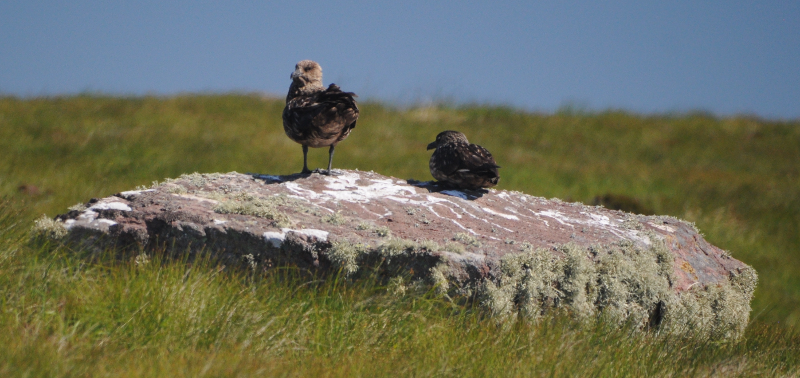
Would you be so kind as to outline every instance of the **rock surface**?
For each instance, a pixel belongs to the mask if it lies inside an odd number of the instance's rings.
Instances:
[[[706,241],[691,224],[672,217],[633,214],[501,190],[477,191],[440,190],[434,183],[407,181],[370,172],[340,171],[338,176],[306,175],[191,174],[143,189],[95,200],[58,217],[52,226],[67,229],[47,232],[76,247],[94,249],[118,248],[144,252],[162,247],[177,253],[210,253],[226,262],[238,262],[261,268],[290,265],[321,272],[340,271],[353,279],[365,272],[378,272],[398,295],[410,289],[433,285],[442,295],[474,301],[500,319],[519,316],[534,320],[554,311],[565,312],[581,320],[603,316],[620,324],[631,323],[668,332],[724,338],[739,337],[748,321],[751,297],[757,280],[754,270]]]

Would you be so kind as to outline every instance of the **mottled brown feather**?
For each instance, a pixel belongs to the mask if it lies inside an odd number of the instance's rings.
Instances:
[[[464,189],[477,189],[495,186],[499,181],[498,166],[489,151],[478,145],[469,143],[463,133],[452,131],[446,131],[437,135],[437,140],[429,145],[429,149],[436,148],[430,160],[429,165],[432,176],[446,185]]]
[[[300,95],[288,100],[283,112],[283,122],[286,135],[295,142],[311,147],[317,148],[335,145],[345,139],[356,125],[359,114],[358,108],[354,98],[355,94],[348,92],[343,92],[334,84],[330,84],[329,89],[306,95]]]
[[[289,138],[303,146],[304,160],[303,173],[309,173],[306,162],[307,148],[330,147],[329,153],[328,174],[331,174],[330,170],[335,146],[347,137],[355,126],[359,115],[359,110],[354,99],[356,95],[351,92],[344,92],[333,83],[326,90],[322,85],[322,70],[318,63],[308,60],[298,62],[290,77],[292,81],[286,99],[286,105],[282,114],[284,131]]]

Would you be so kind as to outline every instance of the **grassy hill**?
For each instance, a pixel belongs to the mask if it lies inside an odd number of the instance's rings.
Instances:
[[[25,243],[26,230],[41,213],[52,216],[77,203],[185,173],[230,171],[287,174],[302,168],[301,147],[284,136],[281,124],[282,100],[247,94],[130,98],[81,96],[36,99],[0,98],[0,196],[6,198],[0,221],[0,288],[3,302],[0,317],[0,374],[47,376],[100,375],[158,376],[241,375],[449,375],[456,376],[577,374],[610,375],[713,375],[800,374],[800,246],[800,121],[768,121],[750,117],[717,118],[706,114],[637,115],[623,112],[534,114],[503,107],[429,107],[400,110],[378,104],[364,103],[357,129],[337,149],[333,167],[368,170],[403,178],[430,179],[425,146],[441,130],[456,129],[490,150],[502,168],[499,188],[593,204],[597,201],[642,212],[671,215],[696,222],[708,240],[759,271],[760,282],[753,301],[752,322],[743,341],[719,344],[611,329],[600,324],[585,329],[562,319],[537,325],[519,324],[504,332],[472,311],[429,296],[398,298],[375,284],[345,285],[331,281],[300,285],[301,278],[288,271],[266,277],[220,272],[215,267],[174,262],[142,264],[104,260],[87,262],[65,251],[36,248]],[[310,168],[327,164],[327,150],[310,150]]]

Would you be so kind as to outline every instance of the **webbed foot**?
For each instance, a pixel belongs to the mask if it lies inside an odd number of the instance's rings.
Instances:
[[[339,176],[343,174],[341,173],[331,169],[327,170],[319,168],[318,168],[313,171],[313,173],[317,173],[322,175],[333,176]]]

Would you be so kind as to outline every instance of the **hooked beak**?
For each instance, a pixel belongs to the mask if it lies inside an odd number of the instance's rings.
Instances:
[[[294,80],[301,76],[303,74],[301,73],[296,70],[290,75],[290,79]]]
[[[427,150],[435,149],[437,146],[437,142],[435,141],[427,145]]]

